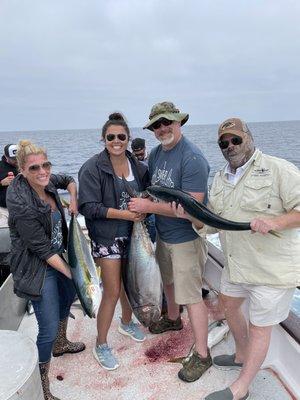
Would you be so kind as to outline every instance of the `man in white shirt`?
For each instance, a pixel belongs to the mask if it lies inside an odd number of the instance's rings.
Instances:
[[[253,137],[246,123],[237,118],[230,118],[221,124],[218,131],[218,144],[227,162],[226,166],[215,174],[209,198],[209,208],[222,217],[237,221],[251,221],[251,231],[220,231],[220,239],[225,258],[225,264],[222,275],[220,291],[220,297],[225,309],[225,315],[235,340],[236,354],[215,356],[212,364],[217,368],[225,370],[232,369],[240,370],[239,376],[228,388],[208,395],[204,400],[246,400],[249,396],[249,386],[259,370],[266,356],[270,341],[272,327],[286,319],[288,315],[295,288],[300,285],[300,237],[299,233],[300,221],[300,173],[298,168],[285,160],[267,155],[255,148]],[[180,206],[176,212],[179,217],[188,217],[194,224],[194,228],[199,234],[212,232],[211,228],[205,227],[198,221],[184,214]],[[249,301],[249,327],[241,310],[242,305],[247,297]],[[281,232],[279,238],[267,232],[273,231]]]

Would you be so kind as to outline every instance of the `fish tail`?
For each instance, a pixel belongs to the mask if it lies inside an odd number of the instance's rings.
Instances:
[[[195,347],[195,342],[191,347],[187,356],[177,357],[169,359],[168,362],[175,363],[180,363],[184,365],[190,358],[193,353],[193,351]]]
[[[180,363],[182,364],[187,357],[186,356],[184,357],[177,357],[169,359],[168,362],[173,363]]]
[[[270,230],[269,233],[276,237],[281,238],[282,236],[279,232],[272,230]]]

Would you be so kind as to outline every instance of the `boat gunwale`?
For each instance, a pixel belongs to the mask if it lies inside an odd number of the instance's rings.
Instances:
[[[290,310],[288,318],[280,323],[279,325],[300,345],[300,332],[299,328],[300,324],[300,316],[297,314],[292,310]],[[211,258],[222,268],[224,267],[224,256],[222,252],[219,248],[209,241],[208,242],[208,253]],[[300,289],[299,285],[296,289]]]

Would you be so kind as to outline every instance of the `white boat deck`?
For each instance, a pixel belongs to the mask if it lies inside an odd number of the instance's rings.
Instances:
[[[213,391],[225,388],[234,380],[238,373],[237,371],[221,371],[211,367],[198,381],[191,383],[185,383],[179,380],[177,374],[182,364],[167,362],[173,358],[187,355],[192,343],[192,335],[190,327],[187,321],[186,310],[183,314],[184,326],[183,330],[156,335],[147,334],[147,339],[142,343],[137,343],[117,332],[119,309],[117,309],[111,328],[108,342],[112,346],[121,366],[116,371],[105,371],[96,361],[92,353],[92,349],[95,343],[96,333],[96,321],[83,316],[81,309],[76,302],[71,310],[77,319],[70,319],[68,333],[69,340],[83,340],[86,344],[86,351],[75,355],[67,355],[57,358],[52,358],[50,377],[52,392],[62,400],[116,400],[188,400],[200,400]],[[270,369],[260,370],[252,385],[250,400],[287,400],[296,399],[284,386],[276,374]],[[35,317],[26,315],[21,324],[19,331],[30,336],[35,340],[37,330]],[[232,353],[234,349],[232,337],[230,335],[211,349],[212,356],[224,353]],[[210,322],[219,317],[215,299],[213,295],[207,302],[210,310]]]

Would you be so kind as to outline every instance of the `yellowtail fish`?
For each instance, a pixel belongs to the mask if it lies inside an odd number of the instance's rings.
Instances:
[[[91,319],[96,317],[101,298],[101,293],[99,279],[89,245],[81,229],[76,217],[72,215],[69,227],[68,244],[68,262],[71,268],[70,268],[75,288],[82,307],[84,311]]]

